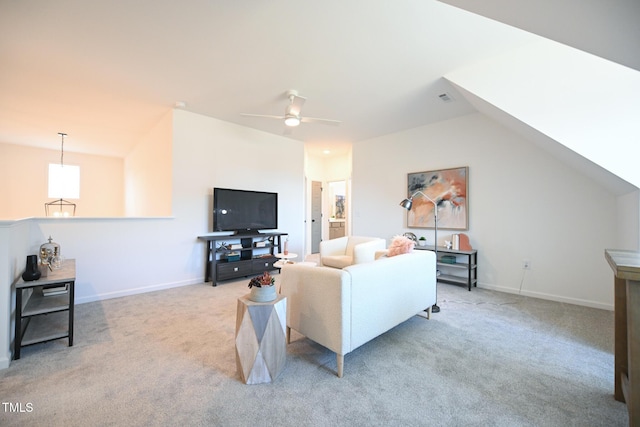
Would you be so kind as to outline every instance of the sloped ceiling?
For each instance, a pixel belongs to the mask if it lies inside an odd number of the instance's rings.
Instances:
[[[535,34],[631,68],[640,71],[640,2],[636,0],[538,0],[534,1],[526,0],[440,0],[440,1]]]
[[[571,0],[570,10],[549,0],[532,3],[523,1],[449,2],[478,14],[434,0],[357,0],[238,2],[215,0],[189,0],[188,5],[170,0],[88,2],[81,0],[0,2],[0,142],[59,149],[58,132],[66,132],[65,150],[122,157],[178,101],[186,102],[186,110],[282,136],[285,126],[278,120],[242,117],[240,112],[283,115],[286,104],[285,91],[295,89],[308,98],[302,115],[341,120],[340,127],[304,123],[287,136],[321,150],[474,112],[474,85],[449,84],[454,72],[539,42],[540,37],[517,27],[568,43],[556,34],[544,34],[558,25],[541,25],[551,17],[565,17],[574,9],[571,25],[562,25],[560,33],[586,43],[582,48],[623,64],[633,64],[637,49],[617,49],[637,11],[635,0],[610,0],[617,14],[600,14],[599,2]],[[624,34],[613,41],[608,36],[600,47],[593,45],[600,34],[621,23]],[[527,117],[518,117],[507,112],[493,117],[510,117],[527,124]],[[633,47],[638,46],[635,26],[629,34]],[[499,110],[507,106],[485,100],[483,104]],[[448,93],[455,101],[443,103],[438,95]],[[480,11],[476,4],[487,4]]]
[[[546,37],[498,56],[451,72],[446,77],[476,109],[502,123],[601,183],[617,194],[625,194],[640,187],[640,171],[636,162],[636,146],[640,136],[640,68],[640,2],[617,0],[609,2],[567,0],[560,5],[549,0],[543,0],[534,4],[520,0],[495,0],[479,3],[466,0],[442,0],[448,3],[533,31]]]
[[[634,155],[640,135],[640,103],[640,72],[544,39],[496,58],[451,72],[445,77],[480,111],[519,133],[583,171],[594,170],[591,166],[598,165],[628,183],[640,185],[640,172]],[[619,195],[633,191],[633,186],[616,185],[616,180],[607,180],[607,187]],[[559,155],[558,145],[573,152],[574,156]],[[523,131],[526,127],[537,132]],[[599,172],[598,178],[607,177]]]

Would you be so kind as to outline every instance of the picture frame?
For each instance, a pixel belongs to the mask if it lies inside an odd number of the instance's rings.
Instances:
[[[335,219],[345,219],[345,196],[343,195],[336,195],[335,197],[335,201],[333,209],[334,211],[334,215]]]
[[[423,193],[436,202],[438,215],[438,229],[463,230],[468,230],[469,215],[468,194],[468,166],[453,168],[409,173],[407,177],[407,193],[409,198],[418,191]],[[407,211],[407,227],[433,229],[435,216],[434,211],[435,205],[421,194],[416,194],[413,198],[413,207]]]

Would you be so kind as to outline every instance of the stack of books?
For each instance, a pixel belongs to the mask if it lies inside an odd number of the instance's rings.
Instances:
[[[53,287],[45,288],[44,287],[42,291],[44,296],[52,296],[57,295],[64,294],[68,292],[68,285],[65,284],[65,285]]]

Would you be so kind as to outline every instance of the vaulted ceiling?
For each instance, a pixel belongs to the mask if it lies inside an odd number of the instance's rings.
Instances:
[[[606,59],[625,69],[640,70],[638,53],[640,8],[635,0],[611,0],[603,10],[598,0],[567,0],[561,7],[551,0],[537,2],[496,0],[481,3],[468,0],[437,1],[433,0],[328,0],[323,2],[280,0],[266,2],[209,0],[170,1],[158,0],[91,2],[80,0],[0,1],[0,142],[58,149],[58,132],[67,132],[66,150],[122,157],[165,114],[182,101],[186,110],[275,134],[283,134],[285,128],[281,120],[240,116],[244,113],[283,115],[287,104],[286,91],[293,88],[307,98],[301,115],[340,120],[339,127],[305,122],[287,136],[322,150],[466,114],[491,104],[484,112],[499,120],[503,106],[473,92],[477,83],[460,76],[459,71],[546,41],[540,35]],[[623,94],[633,95],[638,88],[630,86]],[[515,117],[516,122],[528,125],[525,117]],[[453,100],[446,102],[440,98],[445,93]]]

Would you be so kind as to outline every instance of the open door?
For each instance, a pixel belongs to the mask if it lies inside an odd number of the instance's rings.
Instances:
[[[312,181],[311,190],[311,253],[319,253],[319,247],[322,237],[322,183],[317,181]]]

